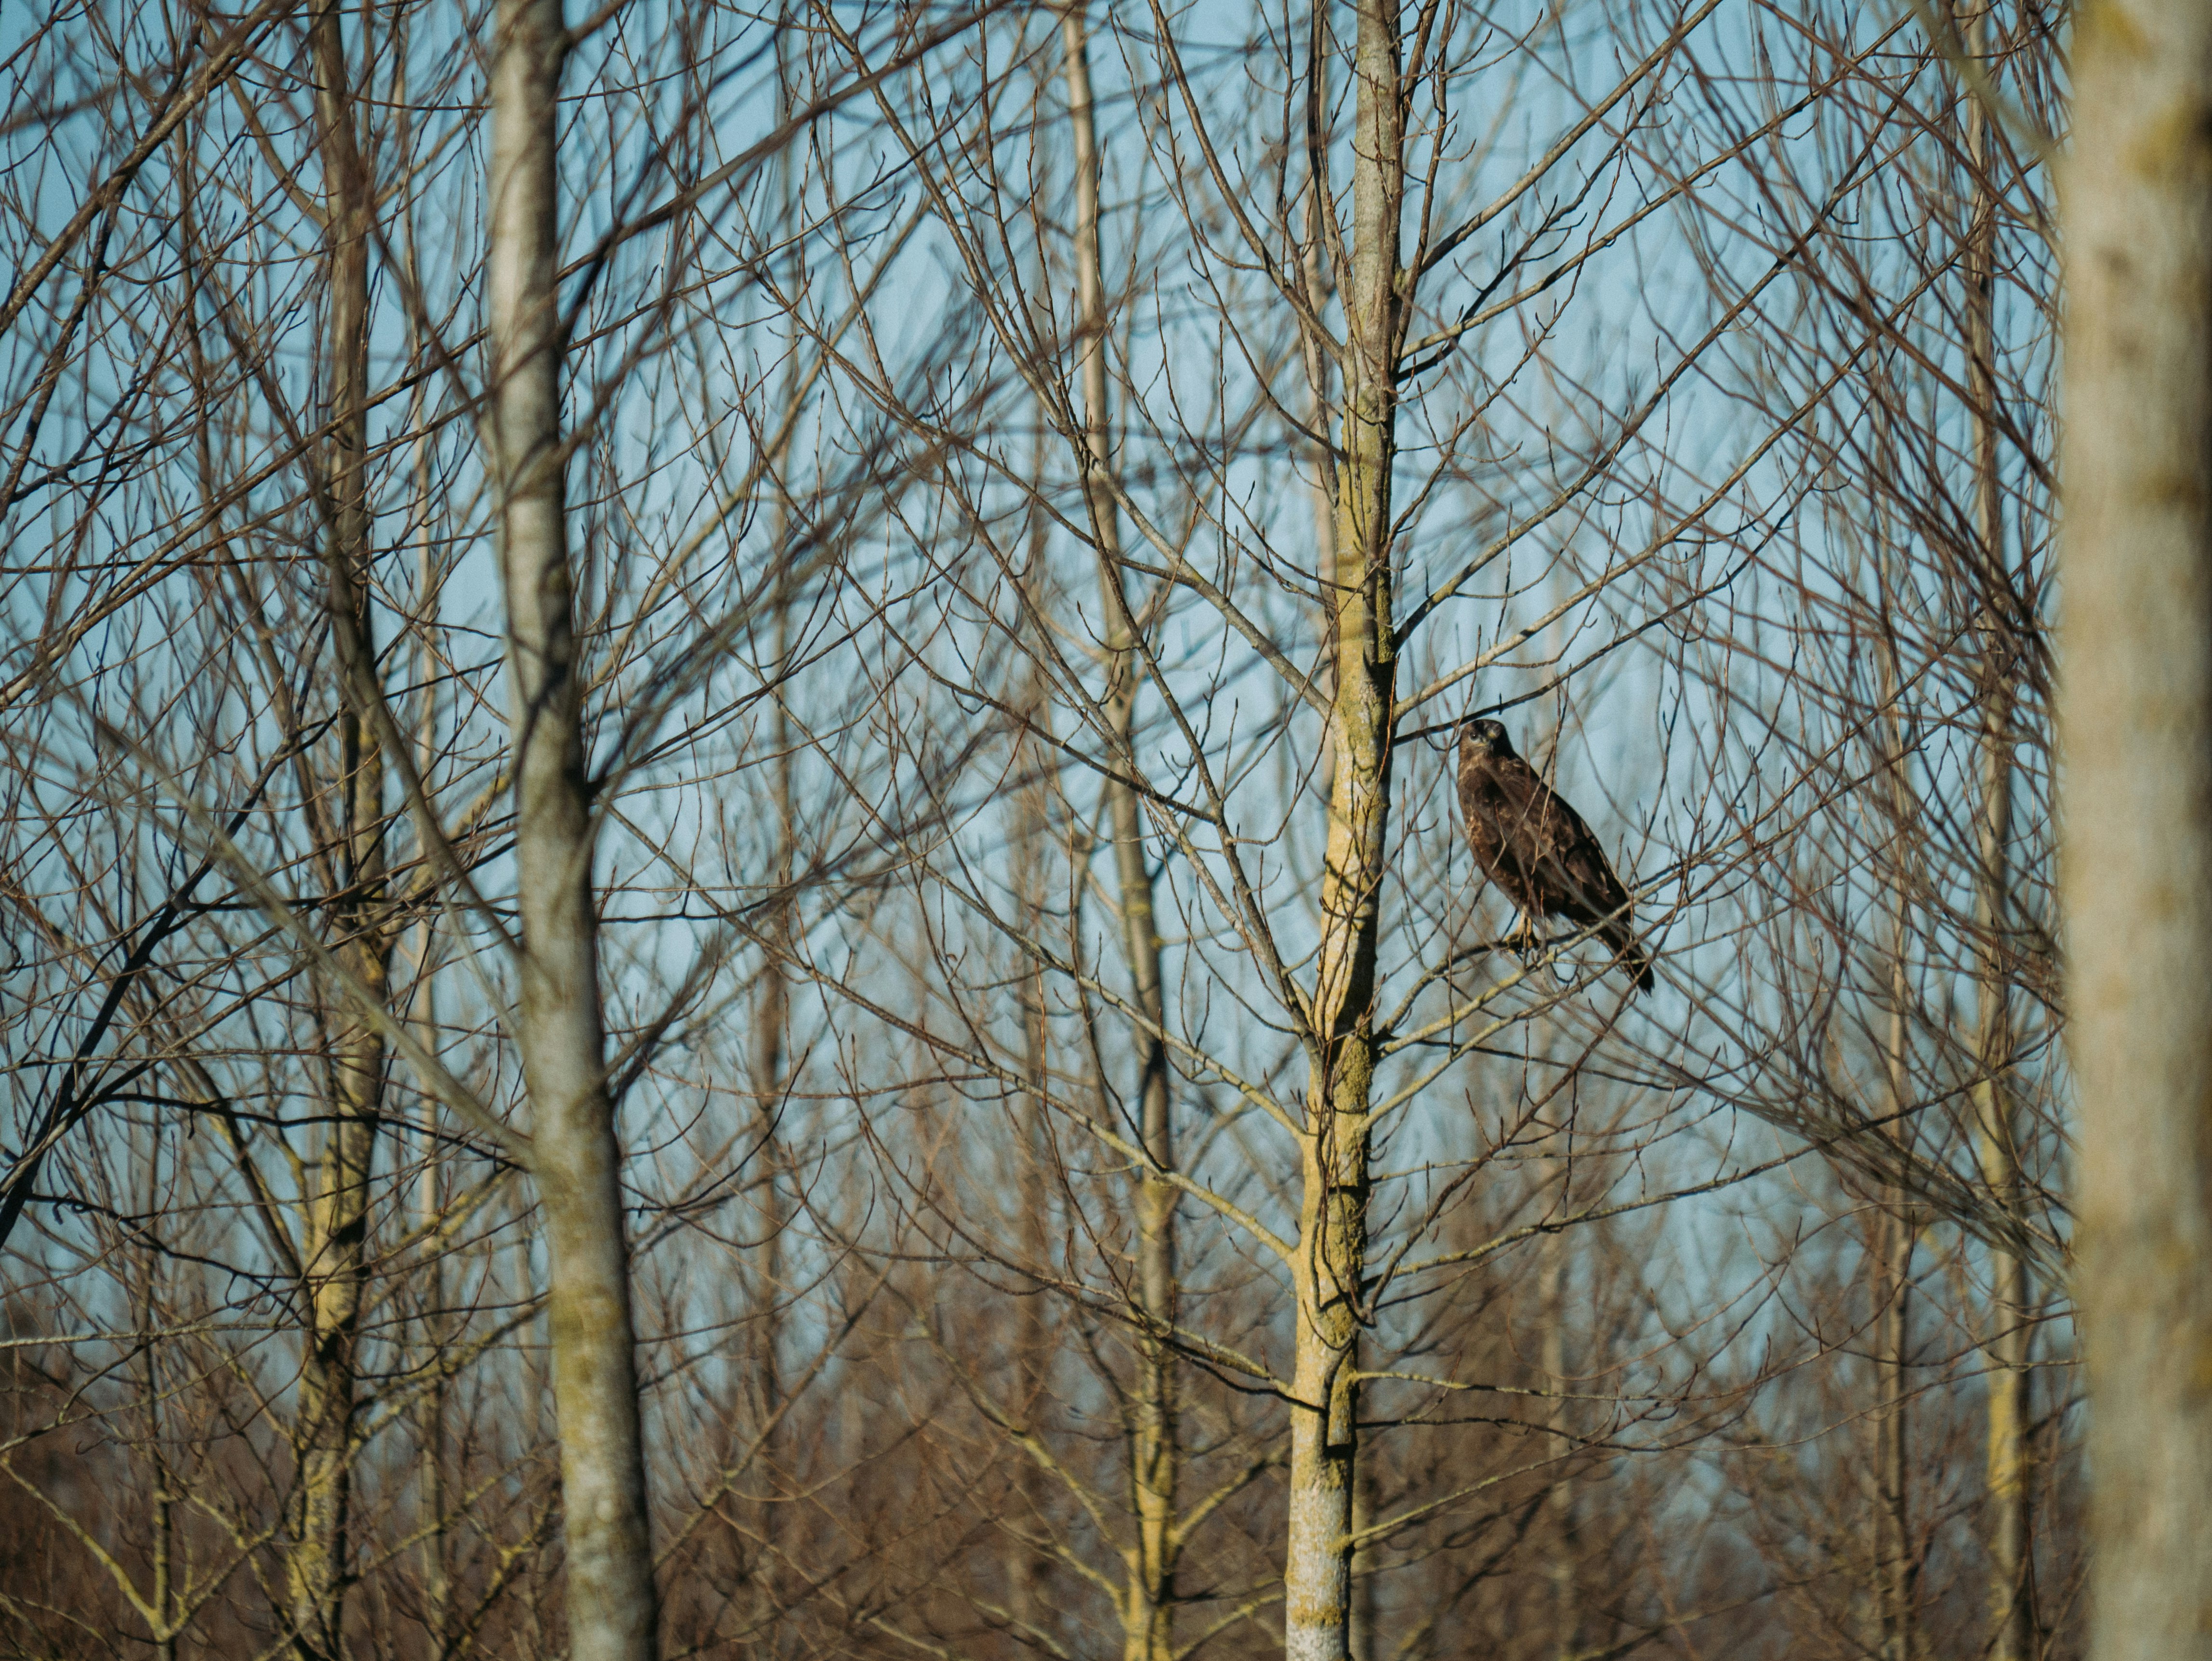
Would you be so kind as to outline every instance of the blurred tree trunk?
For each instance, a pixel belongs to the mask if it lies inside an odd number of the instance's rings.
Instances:
[[[1873,1253],[1875,1469],[1873,1562],[1881,1661],[1918,1661],[1917,1564],[1911,1530],[1911,1388],[1909,1375],[1912,1268],[1920,1224],[1906,1189],[1893,1183],[1884,1194]],[[1887,1028],[1881,1052],[1885,1094],[1885,1135],[1897,1146],[1896,1169],[1910,1169],[1915,1140],[1908,1015],[1914,996],[1909,966],[1914,946],[1913,890],[1918,853],[1913,834],[1919,817],[1908,768],[1918,736],[1902,715],[1901,615],[1908,601],[1903,579],[1892,563],[1892,532],[1878,520],[1874,554],[1879,606],[1881,714],[1877,726],[1887,788],[1892,915],[1887,995]],[[1892,453],[1887,410],[1878,417],[1884,454]]]
[[[1328,733],[1335,747],[1321,902],[1321,936],[1310,1019],[1316,1056],[1309,1084],[1303,1150],[1285,1597],[1285,1652],[1288,1661],[1342,1661],[1349,1654],[1359,1349],[1370,1203],[1370,1087],[1377,1055],[1373,1006],[1380,893],[1385,873],[1395,668],[1390,536],[1397,358],[1411,283],[1398,265],[1404,181],[1399,10],[1394,0],[1360,0],[1357,18],[1349,283],[1341,287],[1346,329],[1334,554],[1329,592],[1336,674]]]
[[[1912,1266],[1918,1232],[1909,1196],[1902,1188],[1891,1188],[1886,1197],[1876,1254],[1877,1488],[1875,1567],[1882,1661],[1918,1661],[1917,1565],[1911,1528],[1911,1384],[1909,1377]],[[1890,1028],[1887,1052],[1888,1134],[1908,1150],[1905,1036],[1907,913],[1902,876],[1910,867],[1900,856],[1895,945],[1892,963]],[[1903,784],[1903,751],[1896,748],[1898,826],[1910,824]],[[1888,722],[1894,744],[1901,746],[1900,723]]]
[[[2014,1043],[2008,997],[2012,818],[2018,598],[2012,589],[2002,518],[1995,365],[1996,208],[1990,173],[1995,160],[1984,100],[1970,94],[1966,102],[1966,146],[1975,190],[1968,240],[1970,396],[1975,429],[1976,520],[1988,601],[1984,604],[1983,716],[1976,932],[1982,944],[1976,1036],[1978,1078],[1975,1088],[1978,1148],[1984,1182],[2002,1207],[2017,1218],[2023,1195],[2015,1118],[2006,1080]],[[1991,1661],[2033,1661],[2035,1623],[2028,1552],[2032,1506],[2029,1458],[2028,1263],[2017,1251],[1992,1251],[1993,1336],[1988,1347],[1986,1477],[1989,1500],[1990,1604],[1996,1632]],[[1990,7],[1984,4],[1966,21],[1963,37],[1977,61],[1986,62]]]
[[[753,1153],[760,1200],[758,1237],[750,1254],[749,1311],[753,1353],[752,1414],[757,1443],[752,1456],[769,1497],[754,1509],[757,1542],[750,1573],[755,1655],[775,1654],[782,1504],[774,1493],[782,1472],[780,1426],[786,1390],[782,1367],[783,1238],[788,1220],[780,1180],[786,1158],[781,1123],[787,1087],[790,984],[787,955],[793,947],[795,845],[792,759],[793,739],[788,709],[779,693],[769,713],[776,893],[762,929],[769,945],[758,979],[751,1056],[756,1135]],[[780,579],[771,622],[775,663],[788,661],[792,598],[787,581]],[[772,517],[772,545],[783,551],[790,529],[780,494]]]
[[[618,1147],[605,1074],[592,863],[595,838],[584,747],[581,667],[564,513],[564,456],[560,424],[556,98],[567,42],[558,0],[499,0],[493,70],[488,284],[493,378],[484,416],[497,493],[512,705],[517,898],[521,935],[516,1019],[549,1257],[548,1313],[560,1450],[570,1651],[576,1661],[647,1661],[657,1652],[657,1614],[647,1517]]]
[[[151,1343],[145,1345],[141,1360],[145,1391],[146,1438],[151,1464],[148,1601],[152,1608],[148,1623],[155,1661],[174,1661],[177,1655],[175,1609],[177,1543],[176,1501],[185,1497],[174,1478],[166,1447],[160,1350]],[[149,1251],[143,1255],[139,1317],[142,1331],[156,1331],[165,1314],[160,1287],[160,1259]],[[161,1200],[161,1127],[156,1121],[146,1140],[144,1216],[158,1215]]]
[[[1910,1390],[1907,1372],[1914,1231],[1904,1195],[1893,1190],[1881,1220],[1875,1278],[1878,1307],[1875,1350],[1879,1376],[1879,1406],[1876,1413],[1878,1500],[1875,1523],[1875,1567],[1882,1661],[1917,1661],[1917,1563],[1911,1529]]]
[[[1130,1451],[1130,1484],[1138,1526],[1138,1555],[1123,1603],[1124,1653],[1127,1661],[1172,1661],[1178,1449],[1172,1331],[1176,1317],[1175,1189],[1164,1177],[1175,1158],[1166,1050],[1161,945],[1144,841],[1143,810],[1135,789],[1119,776],[1103,784],[1115,861],[1115,905],[1136,1007],[1151,1030],[1134,1031],[1133,1074],[1146,1168],[1137,1182],[1137,1292],[1143,1320]],[[1075,260],[1078,277],[1078,346],[1084,407],[1084,479],[1088,515],[1098,556],[1106,629],[1107,689],[1103,705],[1115,752],[1130,775],[1140,665],[1122,571],[1119,513],[1109,480],[1113,463],[1107,349],[1109,324],[1105,301],[1100,231],[1101,173],[1084,9],[1078,3],[1062,12],[1062,31],[1076,179]]]
[[[1024,1260],[1042,1275],[1052,1256],[1047,1171],[1050,1077],[1050,989],[1043,964],[1031,957],[1019,979],[1024,1088],[1020,1096],[1016,1148],[1019,1238]],[[1035,1458],[1019,1457],[1013,1465],[1014,1521],[1006,1563],[1009,1612],[1022,1626],[1051,1626],[1048,1592],[1053,1562],[1037,1542],[1043,1533],[1047,1488]],[[1043,939],[1048,910],[1046,866],[1048,792],[1042,773],[1054,759],[1042,745],[1030,752],[1036,776],[1025,780],[1018,795],[1012,872],[1023,926],[1032,939]],[[1049,1397],[1053,1359],[1045,1298],[1039,1291],[1016,1299],[1014,1415],[1016,1423],[1035,1430]],[[1042,727],[1050,719],[1043,688],[1032,684],[1026,701],[1028,718]],[[1046,532],[1040,515],[1032,552],[1040,555]]]
[[[1582,1651],[1582,1609],[1577,1576],[1579,1551],[1577,1487],[1573,1472],[1574,1448],[1568,1402],[1554,1398],[1547,1415],[1553,1432],[1547,1439],[1553,1463],[1547,1502],[1557,1530],[1547,1568],[1552,1596],[1552,1648],[1560,1661],[1570,1661]],[[1545,1323],[1541,1342],[1541,1363],[1547,1390],[1563,1396],[1568,1390],[1565,1324],[1568,1313],[1568,1240],[1563,1233],[1549,1234],[1542,1242],[1539,1296]],[[1553,1162],[1564,1181],[1568,1162],[1556,1158]]]
[[[2072,61],[2075,120],[2063,192],[2069,278],[2063,456],[2068,509],[2062,551],[2061,885],[2070,960],[2069,1045],[2081,1096],[2076,1293],[2087,1375],[2094,1557],[2089,1652],[2099,1661],[2212,1657],[2212,1530],[2205,1520],[2212,1473],[2212,9],[2197,0],[2106,0],[2078,11]]]
[[[446,1476],[447,1377],[445,1369],[454,1329],[448,1305],[445,1260],[448,1247],[435,1233],[446,1208],[434,1099],[426,1096],[422,1102],[415,1221],[423,1245],[415,1272],[419,1362],[426,1370],[415,1413],[418,1437],[417,1488],[418,1528],[422,1533],[422,1616],[433,1661],[444,1661],[453,1642]],[[420,434],[417,412],[414,483],[418,587],[427,613],[417,623],[416,678],[419,689],[415,743],[416,776],[430,780],[437,760],[438,675],[442,649],[435,619],[441,573],[430,531],[430,448]],[[442,945],[430,916],[417,923],[416,1018],[421,1043],[434,1055],[441,1050],[436,972]],[[406,258],[410,275],[417,269],[410,218]],[[420,338],[411,344],[419,361]]]

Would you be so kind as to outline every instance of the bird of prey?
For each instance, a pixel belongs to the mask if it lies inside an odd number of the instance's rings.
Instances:
[[[1459,727],[1458,791],[1468,842],[1480,867],[1516,905],[1522,918],[1518,940],[1524,950],[1534,946],[1538,917],[1555,915],[1589,927],[1613,948],[1638,991],[1649,991],[1655,983],[1650,962],[1630,928],[1629,896],[1587,824],[1514,750],[1502,724],[1486,719],[1465,721]]]

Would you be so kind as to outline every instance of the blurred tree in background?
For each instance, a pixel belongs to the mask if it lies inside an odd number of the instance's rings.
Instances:
[[[1324,6],[420,3],[66,6],[7,16],[1,319],[3,1102],[4,1642],[22,1655],[1109,1658],[2058,1656],[2082,1649],[2081,1415],[2074,1377],[2051,736],[2059,15],[2027,3],[1889,9],[1753,0]],[[1611,851],[1660,979],[1642,999],[1578,928],[1523,954],[1466,849],[1449,782],[1454,729],[1492,713]]]

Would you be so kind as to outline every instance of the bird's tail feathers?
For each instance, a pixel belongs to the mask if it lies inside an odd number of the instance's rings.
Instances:
[[[1625,925],[1616,923],[1601,929],[1601,935],[1614,950],[1620,962],[1632,976],[1635,991],[1650,993],[1655,985],[1655,977],[1649,955]]]

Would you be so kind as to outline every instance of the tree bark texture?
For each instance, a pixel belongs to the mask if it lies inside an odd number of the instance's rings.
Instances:
[[[2094,0],[2075,12],[2074,137],[2061,180],[2067,270],[2059,715],[2061,890],[2069,958],[2069,1043],[2080,1093],[2075,1293],[2087,1376],[2094,1546],[2088,1650],[2096,1661],[2178,1661],[2212,1656],[2212,9],[2199,0]]]
[[[1346,334],[1334,569],[1329,574],[1335,669],[1330,730],[1334,749],[1311,1019],[1319,1062],[1310,1076],[1303,1146],[1285,1598],[1286,1661],[1345,1661],[1350,1649],[1359,1337],[1369,1225],[1371,1083],[1376,1056],[1373,1001],[1380,896],[1386,865],[1395,664],[1389,531],[1396,402],[1395,375],[1406,295],[1399,264],[1404,186],[1399,9],[1394,0],[1359,0],[1355,40],[1350,283],[1341,289]]]
[[[575,1661],[648,1661],[657,1650],[657,1608],[653,1579],[618,1150],[605,1073],[592,867],[594,837],[583,742],[582,678],[574,621],[574,577],[566,536],[559,374],[556,99],[566,40],[558,0],[499,0],[493,70],[489,271],[492,378],[485,418],[497,489],[513,723],[517,900],[521,934],[516,1020],[549,1259],[548,1317],[560,1448],[570,1652]]]
[[[1172,1330],[1176,1317],[1175,1189],[1164,1176],[1175,1157],[1166,1050],[1162,957],[1151,872],[1145,858],[1143,808],[1133,787],[1110,777],[1104,785],[1115,861],[1115,902],[1135,1006],[1150,1030],[1134,1031],[1132,1074],[1147,1165],[1137,1180],[1137,1292],[1143,1327],[1129,1446],[1131,1495],[1138,1526],[1137,1558],[1124,1595],[1122,1615],[1125,1661],[1172,1661],[1176,1493],[1179,1463]],[[1098,556],[1107,636],[1107,688],[1103,707],[1115,750],[1133,776],[1132,745],[1140,666],[1122,572],[1118,509],[1109,481],[1112,454],[1100,216],[1101,172],[1084,8],[1079,3],[1062,11],[1062,30],[1076,182],[1077,344],[1082,394],[1084,480],[1089,518]]]

